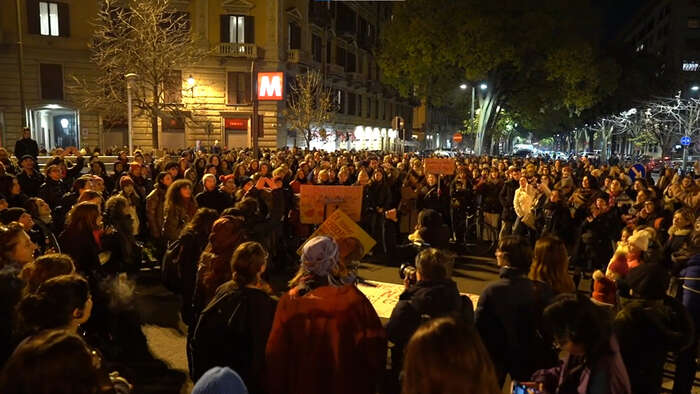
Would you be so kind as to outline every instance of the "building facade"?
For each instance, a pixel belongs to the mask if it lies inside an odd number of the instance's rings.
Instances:
[[[220,141],[221,146],[248,147],[252,145],[253,100],[259,88],[255,83],[257,72],[281,72],[285,81],[285,96],[296,75],[313,68],[321,71],[339,109],[331,124],[323,125],[326,138],[311,144],[326,149],[356,147],[379,149],[395,145],[397,134],[391,128],[392,118],[400,116],[407,120],[406,128],[411,131],[412,105],[379,82],[380,72],[374,57],[374,47],[382,25],[390,16],[390,7],[380,2],[320,2],[313,0],[170,0],[174,11],[185,13],[199,45],[208,47],[212,53],[195,65],[183,67],[172,74],[176,85],[182,87],[176,96],[191,113],[191,121],[164,117],[158,121],[159,147],[175,149]],[[87,45],[94,31],[91,24],[102,4],[101,0],[20,1],[20,18],[16,14],[15,0],[0,0],[5,11],[0,16],[0,125],[2,145],[12,147],[25,123],[31,128],[33,137],[47,150],[64,146],[100,147],[125,146],[127,142],[126,124],[105,124],[101,115],[81,111],[67,86],[74,77],[96,73]],[[258,142],[261,147],[276,147],[305,144],[303,137],[289,129],[282,114],[287,103],[283,101],[259,101],[258,110],[262,122]],[[135,117],[133,127],[133,146],[152,149],[152,132],[150,119]],[[18,53],[18,18],[22,29],[24,60],[22,70],[24,106],[20,104]]]

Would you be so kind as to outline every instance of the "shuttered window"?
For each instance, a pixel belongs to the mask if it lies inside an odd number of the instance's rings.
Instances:
[[[63,100],[63,72],[61,64],[40,64],[41,99],[46,100]]]
[[[39,34],[45,36],[57,36],[66,37],[70,36],[70,18],[69,5],[65,3],[33,0],[27,0],[26,4],[27,12],[27,20],[28,30],[30,34]]]
[[[225,43],[254,43],[254,17],[250,16],[236,15],[220,15],[220,42]]]
[[[250,73],[244,72],[227,72],[227,105],[245,105],[251,103],[251,84]]]

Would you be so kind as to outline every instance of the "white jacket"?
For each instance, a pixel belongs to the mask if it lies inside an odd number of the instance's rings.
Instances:
[[[513,203],[515,212],[522,222],[534,229],[534,223],[535,219],[533,211],[539,194],[538,190],[532,185],[528,184],[524,190],[521,186],[515,191]]]

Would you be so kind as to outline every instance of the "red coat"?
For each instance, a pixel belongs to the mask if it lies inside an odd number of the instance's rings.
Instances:
[[[375,394],[386,365],[386,335],[379,318],[368,299],[352,284],[340,287],[322,286],[300,297],[285,294],[279,302],[266,350],[268,394]]]

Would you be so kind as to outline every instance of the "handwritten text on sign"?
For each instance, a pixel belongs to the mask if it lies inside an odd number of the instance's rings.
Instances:
[[[353,220],[357,222],[361,221],[362,197],[362,186],[332,186],[302,185],[300,191],[300,210],[301,222],[307,224],[320,224],[337,209],[341,209]]]
[[[424,160],[424,171],[430,174],[449,175],[454,174],[456,164],[454,159],[450,158],[428,158]]]
[[[377,242],[372,238],[358,225],[349,217],[342,210],[338,209],[333,212],[328,218],[308,239],[318,236],[327,236],[332,238],[337,241],[344,238],[356,238],[362,245],[365,254],[371,250]],[[303,248],[303,244],[296,253],[301,254]]]

